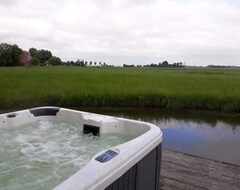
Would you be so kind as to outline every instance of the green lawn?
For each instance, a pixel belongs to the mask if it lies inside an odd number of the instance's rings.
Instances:
[[[213,110],[230,111],[240,111],[240,69],[171,69],[149,68],[93,68],[71,67],[15,67],[11,68],[0,68],[0,108],[17,108],[49,105],[70,107],[85,106],[130,106],[141,107],[145,106],[167,108],[183,108]]]

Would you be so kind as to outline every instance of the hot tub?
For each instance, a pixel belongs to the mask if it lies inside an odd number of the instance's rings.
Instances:
[[[93,157],[87,162],[87,164],[74,174],[70,176],[64,181],[57,185],[53,190],[100,190],[104,189],[109,190],[113,190],[117,189],[122,190],[157,190],[159,186],[161,159],[161,151],[162,133],[159,127],[149,123],[114,117],[96,114],[56,107],[39,107],[10,113],[0,114],[0,128],[7,128],[13,130],[19,127],[38,121],[52,121],[73,123],[78,125],[78,132],[86,135],[91,134],[97,138],[102,135],[111,134],[118,134],[131,136],[132,138],[126,142],[100,151],[95,153]]]

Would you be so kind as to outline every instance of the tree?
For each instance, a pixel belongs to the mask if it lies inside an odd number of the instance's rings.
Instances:
[[[31,48],[30,47],[29,52],[32,57],[37,57],[38,55],[38,50],[35,48]]]
[[[77,61],[71,65],[81,66],[81,62],[78,58]]]
[[[168,66],[168,62],[167,61],[163,61],[162,64],[162,66]]]
[[[152,63],[151,62],[150,67],[157,67],[159,65]]]
[[[12,60],[13,66],[16,66],[21,65],[20,62],[20,56],[23,52],[23,50],[19,48],[15,43],[12,47]]]
[[[18,46],[14,44],[14,45],[7,44],[5,43],[1,43],[0,46],[0,66],[16,66],[20,65],[20,55],[22,54],[23,50],[18,47]]]
[[[80,62],[79,58],[76,62],[76,66],[79,66],[84,67],[85,65],[84,60],[81,60]]]
[[[0,46],[0,66],[9,66],[9,64],[11,61],[11,45],[5,43],[1,43]]]
[[[61,59],[59,57],[53,56],[48,59],[49,64],[54,65],[61,65],[62,63]]]
[[[42,50],[38,50],[37,57],[41,63],[45,63],[48,59],[52,57],[52,53],[51,52],[47,50],[41,49]]]
[[[52,55],[51,51],[42,49],[40,50],[35,49],[37,48],[30,48],[29,51],[30,55],[33,57],[39,58],[37,59],[41,62],[39,63],[45,63],[48,59],[52,57]]]
[[[40,63],[40,61],[35,57],[33,57],[30,62],[32,66],[33,65],[39,65]]]

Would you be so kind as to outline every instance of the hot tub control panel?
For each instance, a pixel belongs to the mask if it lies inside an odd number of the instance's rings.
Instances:
[[[108,150],[99,156],[94,159],[98,161],[102,163],[103,163],[108,161],[118,154],[118,153],[112,150]]]

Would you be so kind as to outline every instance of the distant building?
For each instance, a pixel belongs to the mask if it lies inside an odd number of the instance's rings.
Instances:
[[[44,63],[45,66],[49,66],[49,61],[47,59]]]
[[[26,65],[30,64],[30,62],[32,58],[29,52],[25,51],[23,51],[23,52],[20,56],[20,63],[24,64],[22,65]]]

